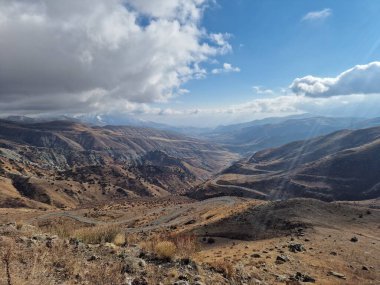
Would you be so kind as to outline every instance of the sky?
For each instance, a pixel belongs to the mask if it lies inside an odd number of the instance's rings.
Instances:
[[[328,116],[348,116],[369,117],[380,116],[380,1],[366,0],[233,0],[54,0],[0,0],[0,112],[4,115],[50,115],[113,114],[175,125],[210,126],[248,121],[268,117],[307,113]]]

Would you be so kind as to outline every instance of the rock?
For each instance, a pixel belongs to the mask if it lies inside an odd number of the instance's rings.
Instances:
[[[280,255],[276,257],[276,264],[282,264],[290,260],[289,259],[286,255]]]
[[[42,242],[46,241],[46,235],[40,234],[36,234],[32,236],[32,240],[39,241],[37,242]]]
[[[364,266],[362,266],[362,270],[368,271],[370,269],[368,267]]]
[[[89,261],[94,261],[100,258],[94,255],[93,255],[91,256],[86,260]]]
[[[295,253],[299,252],[306,251],[302,244],[296,244],[292,243],[288,245],[289,252],[290,251]]]
[[[124,265],[122,271],[124,273],[138,273],[143,272],[146,266],[146,262],[142,259],[140,258],[130,257],[126,257],[124,260]]]
[[[330,255],[336,256],[337,254],[337,252],[333,251],[329,253],[331,254]]]
[[[195,275],[193,279],[195,281],[202,281],[202,277],[199,275]]]
[[[316,279],[312,277],[306,274],[305,274],[298,272],[290,279],[293,280],[304,282],[315,283]]]
[[[358,242],[358,238],[355,236],[351,238],[350,241],[353,242]]]
[[[182,280],[178,280],[180,281],[176,281],[175,283],[172,284],[175,285],[190,285],[188,281]]]
[[[131,285],[148,285],[148,284],[147,280],[143,277],[137,277],[139,278],[135,278],[132,282]]]
[[[110,249],[115,250],[119,247],[118,246],[112,243],[108,243],[108,242],[104,244],[104,247],[106,247]]]
[[[329,275],[342,279],[346,280],[344,279],[346,279],[345,275],[342,274],[337,272],[331,271],[329,271],[328,274]]]
[[[188,221],[183,225],[189,225],[197,223],[196,222],[196,220],[194,219],[192,219]]]
[[[179,275],[178,278],[178,280],[187,281],[189,280],[187,276],[183,275]]]
[[[261,256],[262,255],[255,253],[251,255],[251,257],[256,258],[261,258]]]
[[[196,285],[206,285],[204,283],[200,281],[197,281],[193,284]]]
[[[284,282],[288,280],[288,276],[284,275],[276,275],[276,281],[280,282]]]

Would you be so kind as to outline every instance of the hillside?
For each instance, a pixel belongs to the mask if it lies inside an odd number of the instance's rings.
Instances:
[[[304,115],[292,116],[280,118],[269,118],[245,123],[219,127],[203,135],[209,140],[222,145],[228,149],[243,155],[247,155],[265,149],[280,146],[294,141],[310,139],[319,136],[328,134],[332,132],[344,129],[358,129],[379,126],[379,119],[374,119],[350,118],[316,117]]]
[[[318,137],[310,140],[294,142],[281,147],[259,151],[247,159],[237,162],[213,179],[202,185],[192,196],[202,198],[211,196],[230,195],[236,193],[241,196],[252,197],[252,191],[264,195],[266,199],[285,199],[295,197],[307,197],[325,200],[364,200],[380,197],[380,179],[377,174],[380,170],[380,127],[371,128],[352,131],[348,130],[340,131],[324,136]]]
[[[228,164],[236,156],[213,144],[178,134],[146,128],[114,126],[93,127],[70,121],[58,121],[27,124],[0,120],[0,183],[2,188],[0,202],[2,206],[53,207],[71,207],[85,203],[132,196],[162,196],[171,193],[182,193],[203,181]]]

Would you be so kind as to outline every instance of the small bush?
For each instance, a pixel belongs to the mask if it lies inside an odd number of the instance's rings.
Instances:
[[[126,244],[126,238],[125,234],[121,233],[117,233],[119,234],[116,234],[115,239],[114,237],[113,243],[118,246],[122,246]]]
[[[161,241],[157,243],[154,248],[155,253],[159,258],[168,259],[170,260],[173,259],[176,253],[177,248],[175,244],[173,242],[169,241]]]
[[[226,260],[220,260],[216,261],[209,265],[217,272],[223,274],[223,276],[227,278],[231,278],[235,276],[236,272],[236,271],[232,263]]]
[[[173,236],[170,240],[176,245],[177,249],[177,255],[183,258],[188,258],[192,256],[193,254],[199,250],[199,246],[196,235],[175,235],[177,236]]]
[[[115,239],[117,235],[121,234],[119,228],[115,226],[98,226],[94,227],[77,229],[72,235],[72,237],[74,237],[85,243],[90,244],[99,244],[105,242],[110,242],[108,243],[114,242]]]

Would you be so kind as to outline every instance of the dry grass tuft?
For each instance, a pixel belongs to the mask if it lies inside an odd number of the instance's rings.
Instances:
[[[118,246],[124,246],[126,243],[126,238],[125,234],[121,233],[120,233],[116,234],[116,235],[113,240],[113,243]]]
[[[197,238],[195,235],[176,235],[169,238],[176,245],[177,249],[177,255],[182,258],[189,258],[193,256],[200,248]]]
[[[226,278],[231,279],[236,275],[236,270],[234,266],[230,261],[224,260],[217,260],[210,264],[211,267],[217,272],[223,274]]]
[[[121,235],[123,235],[121,232],[119,227],[115,226],[111,225],[113,226],[97,226],[88,228],[84,228],[78,229],[73,232],[71,236],[78,239],[83,242],[89,244],[98,244],[107,242],[111,243],[115,241],[116,238],[119,234],[118,241],[121,241]],[[125,242],[125,235],[124,237],[124,244]]]
[[[157,257],[167,259],[173,259],[174,257],[183,258],[189,258],[193,256],[193,254],[199,250],[199,245],[197,239],[194,235],[162,235],[154,234],[143,242],[139,243],[142,249],[148,252],[154,253]]]
[[[177,248],[177,246],[171,241],[161,241],[157,243],[154,248],[154,252],[159,258],[172,260],[175,256]]]

